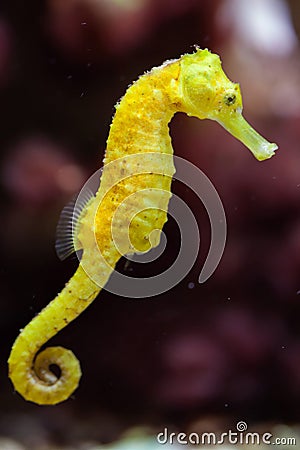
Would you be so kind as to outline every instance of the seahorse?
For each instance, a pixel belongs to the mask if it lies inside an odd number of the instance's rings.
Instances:
[[[168,124],[176,112],[182,112],[198,118],[215,120],[235,137],[247,146],[259,161],[270,158],[278,147],[261,137],[242,116],[242,99],[239,85],[229,80],[223,70],[219,56],[206,49],[196,48],[194,52],[166,62],[144,74],[128,88],[124,96],[116,106],[108,138],[99,189],[78,212],[71,238],[73,249],[82,249],[82,256],[77,270],[62,290],[20,333],[13,345],[9,359],[9,376],[15,388],[25,399],[38,404],[56,404],[69,398],[79,384],[81,373],[79,361],[71,351],[60,347],[50,347],[40,352],[42,346],[91,304],[105,285],[121,256],[137,251],[145,252],[159,244],[161,231],[167,219],[168,202],[171,196],[171,181],[175,170],[172,156],[173,152]],[[54,374],[53,365],[59,366],[60,374]],[[69,250],[62,243],[61,252]]]

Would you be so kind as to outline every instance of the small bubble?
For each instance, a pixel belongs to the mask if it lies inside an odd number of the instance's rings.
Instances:
[[[193,289],[195,287],[195,283],[191,282],[189,284],[188,282],[188,287],[189,289]]]
[[[82,98],[85,94],[83,91],[80,95],[80,98]]]
[[[83,26],[86,26],[87,24],[87,22],[81,22],[82,27]]]
[[[283,349],[287,348],[285,346],[281,346],[282,350]]]
[[[300,295],[300,291],[299,289],[296,293],[296,295]]]
[[[227,408],[229,406],[228,403],[226,403],[223,405]]]
[[[231,297],[227,297],[227,300],[231,300]]]

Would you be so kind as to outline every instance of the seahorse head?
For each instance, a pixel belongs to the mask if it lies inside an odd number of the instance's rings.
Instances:
[[[213,119],[230,115],[236,111],[241,112],[242,108],[242,100],[239,85],[230,81],[225,74],[222,68],[219,56],[208,51],[198,49],[196,53],[184,55],[181,60],[180,87],[185,108],[187,113],[201,119],[208,118]]]
[[[259,135],[246,121],[242,115],[242,98],[239,84],[230,81],[223,70],[219,56],[206,50],[197,49],[196,53],[184,55],[181,59],[180,65],[179,88],[179,95],[183,110],[186,114],[202,119],[212,119],[219,123],[228,131],[247,146],[258,160],[269,159],[277,148],[277,144],[271,144]]]

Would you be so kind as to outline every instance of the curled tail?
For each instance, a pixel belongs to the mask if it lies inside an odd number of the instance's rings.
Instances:
[[[21,331],[14,344],[8,361],[9,367],[9,376],[16,390],[27,400],[40,404],[55,404],[67,399],[77,387],[81,376],[81,371],[79,361],[71,351],[61,347],[50,347],[37,354],[41,347],[52,337],[80,314],[95,298],[101,289],[98,285],[93,282],[80,265],[75,273],[65,287],[50,304],[46,307]],[[50,370],[52,365],[58,366],[60,373],[59,377]],[[108,278],[110,274],[106,274]]]

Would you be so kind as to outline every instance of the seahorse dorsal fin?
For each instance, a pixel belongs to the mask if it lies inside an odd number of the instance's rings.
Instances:
[[[56,235],[55,250],[60,260],[64,260],[70,256],[74,252],[80,249],[76,241],[76,226],[84,210],[89,202],[94,198],[94,194],[91,190],[87,188],[67,204],[63,209],[60,215],[56,230]]]

